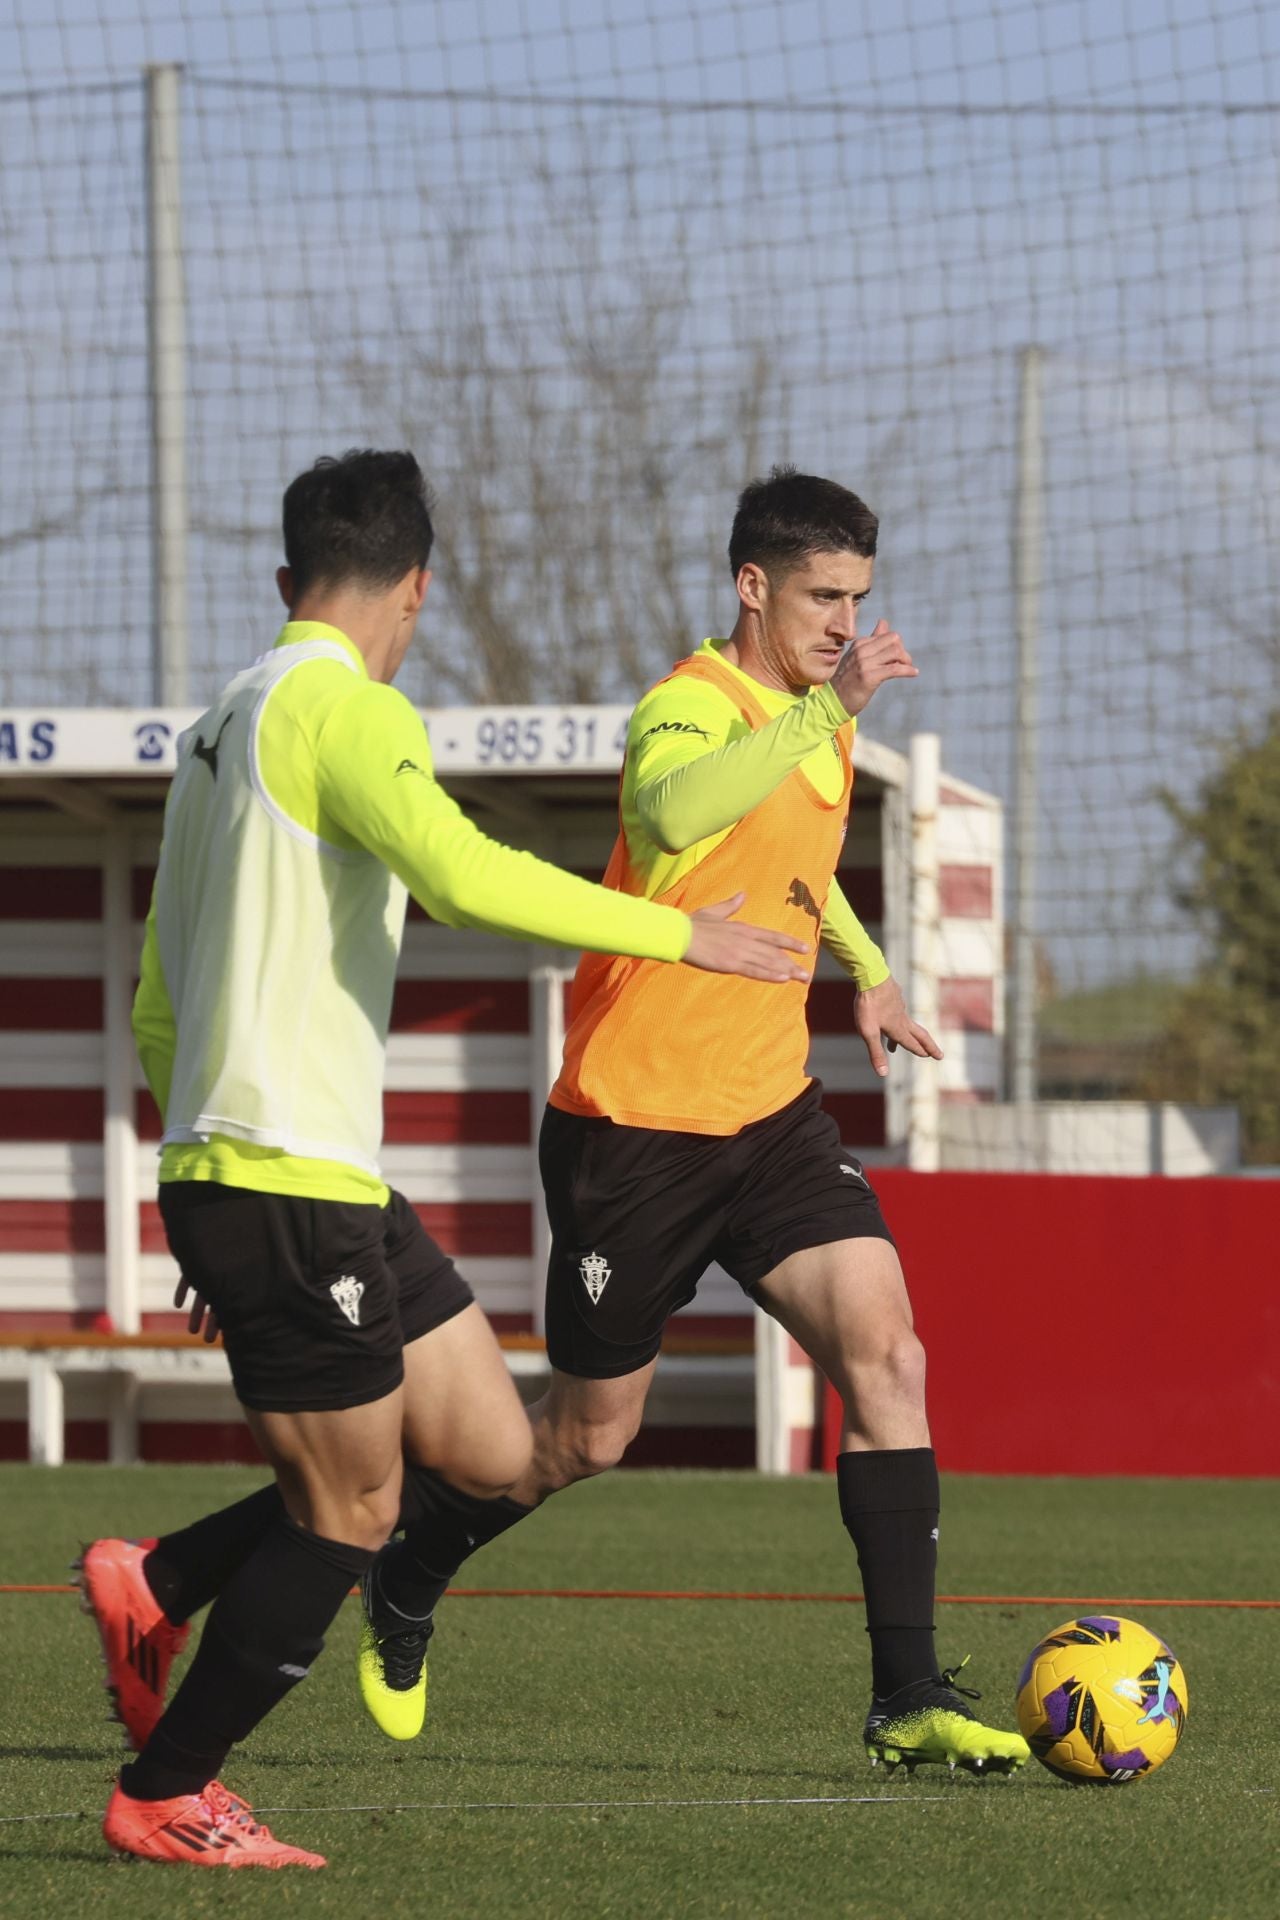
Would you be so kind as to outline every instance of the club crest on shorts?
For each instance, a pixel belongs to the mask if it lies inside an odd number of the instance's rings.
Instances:
[[[611,1275],[611,1270],[604,1257],[593,1251],[580,1262],[580,1273],[593,1304],[597,1303]]]
[[[365,1289],[364,1284],[353,1276],[344,1274],[330,1286],[329,1290],[336,1304],[352,1324],[356,1326],[360,1325],[360,1302]]]

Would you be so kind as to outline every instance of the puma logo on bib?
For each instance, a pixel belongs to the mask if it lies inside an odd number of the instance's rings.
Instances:
[[[808,885],[801,878],[792,878],[786,905],[798,907],[813,918],[816,924],[821,927],[822,913]]]
[[[210,745],[206,745],[202,735],[197,734],[192,749],[193,755],[203,761],[209,766],[212,777],[216,783],[218,771],[218,756],[222,738],[234,715],[228,714],[224,719],[215,738]]]

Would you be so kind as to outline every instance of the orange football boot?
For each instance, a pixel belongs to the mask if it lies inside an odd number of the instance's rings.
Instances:
[[[143,1560],[156,1544],[155,1540],[130,1541],[110,1538],[93,1542],[74,1565],[85,1611],[93,1616],[99,1632],[107,1675],[105,1684],[113,1699],[115,1716],[125,1727],[129,1745],[141,1752],[163,1712],[171,1662],[186,1644],[190,1627],[172,1625],[153,1595],[143,1572]]]
[[[276,1840],[265,1826],[255,1821],[248,1804],[214,1780],[197,1795],[183,1795],[159,1801],[132,1800],[117,1783],[103,1819],[103,1835],[116,1853],[153,1862],[210,1867],[275,1869],[294,1865],[316,1870],[328,1864],[324,1857]]]

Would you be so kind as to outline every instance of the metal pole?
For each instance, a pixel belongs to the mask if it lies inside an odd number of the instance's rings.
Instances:
[[[881,799],[881,860],[883,910],[881,946],[896,979],[909,983],[911,968],[911,811],[908,785],[906,780],[900,785],[887,787]],[[903,1071],[891,1072],[884,1084],[885,1144],[905,1161],[909,1132],[909,1083]]]
[[[531,1190],[533,1198],[533,1221],[531,1277],[531,1305],[534,1328],[541,1333],[545,1325],[545,1283],[551,1244],[551,1232],[542,1198],[537,1155],[538,1137],[547,1100],[560,1071],[564,1041],[564,989],[570,973],[554,964],[542,964],[532,967],[529,978],[530,1008],[530,1055]]]
[[[129,827],[119,818],[105,828],[103,856],[104,1123],[103,1158],[106,1271],[105,1304],[113,1328],[120,1333],[137,1333],[141,1327],[139,1150],[135,1119],[134,1074],[135,1052],[130,1019],[135,959],[132,911],[132,871]],[[112,1464],[133,1464],[138,1458],[139,1394],[138,1379],[126,1364],[107,1374],[109,1457]]]
[[[105,1305],[115,1331],[130,1334],[141,1328],[139,1149],[135,1120],[134,1071],[136,1058],[130,1019],[136,957],[132,918],[130,841],[127,822],[119,819],[105,829],[103,857],[104,1105],[104,1195],[106,1270]]]
[[[911,862],[911,938],[909,1003],[914,1018],[935,1034],[938,1026],[941,928],[939,893],[938,820],[940,785],[940,738],[934,733],[913,734],[908,748],[912,839]],[[934,1061],[911,1059],[908,1113],[907,1164],[916,1171],[938,1171],[941,1161],[939,1068]]]
[[[754,1325],[755,1359],[756,1467],[759,1473],[782,1475],[790,1472],[790,1439],[786,1415],[787,1361],[789,1338],[781,1325],[762,1309],[756,1308]]]
[[[1038,788],[1038,647],[1044,523],[1043,496],[1042,349],[1028,346],[1020,356],[1018,454],[1013,551],[1017,661],[1014,757],[1014,864],[1016,911],[1010,1014],[1012,1095],[1016,1103],[1034,1102],[1037,1094],[1037,999],[1035,953],[1035,906]]]
[[[149,378],[152,455],[151,492],[152,562],[152,693],[158,705],[188,704],[187,535],[185,312],[182,260],[179,97],[179,65],[166,64],[147,67],[148,305]]]

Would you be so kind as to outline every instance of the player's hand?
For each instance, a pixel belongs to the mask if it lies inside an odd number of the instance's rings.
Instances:
[[[884,620],[879,620],[870,635],[854,639],[845,653],[830,683],[845,709],[852,716],[859,714],[866,706],[879,686],[889,680],[918,677],[918,672],[898,633],[892,630]]]
[[[219,1339],[220,1329],[215,1315],[200,1295],[194,1291],[185,1277],[180,1279],[174,1298],[174,1308],[182,1309],[187,1301],[187,1295],[191,1293],[191,1304],[188,1311],[187,1328],[192,1335],[201,1334],[206,1344],[213,1344]]]
[[[878,1076],[885,1077],[889,1071],[885,1045],[891,1053],[900,1046],[922,1058],[943,1059],[942,1050],[927,1030],[910,1017],[897,982],[891,976],[873,988],[861,990],[856,994],[854,1020],[856,1029],[866,1045],[871,1065]]]
[[[789,935],[732,920],[747,898],[741,891],[725,901],[697,910],[691,915],[694,932],[683,962],[701,969],[773,982],[808,981],[812,968],[798,964],[790,955],[811,955],[812,947]]]

